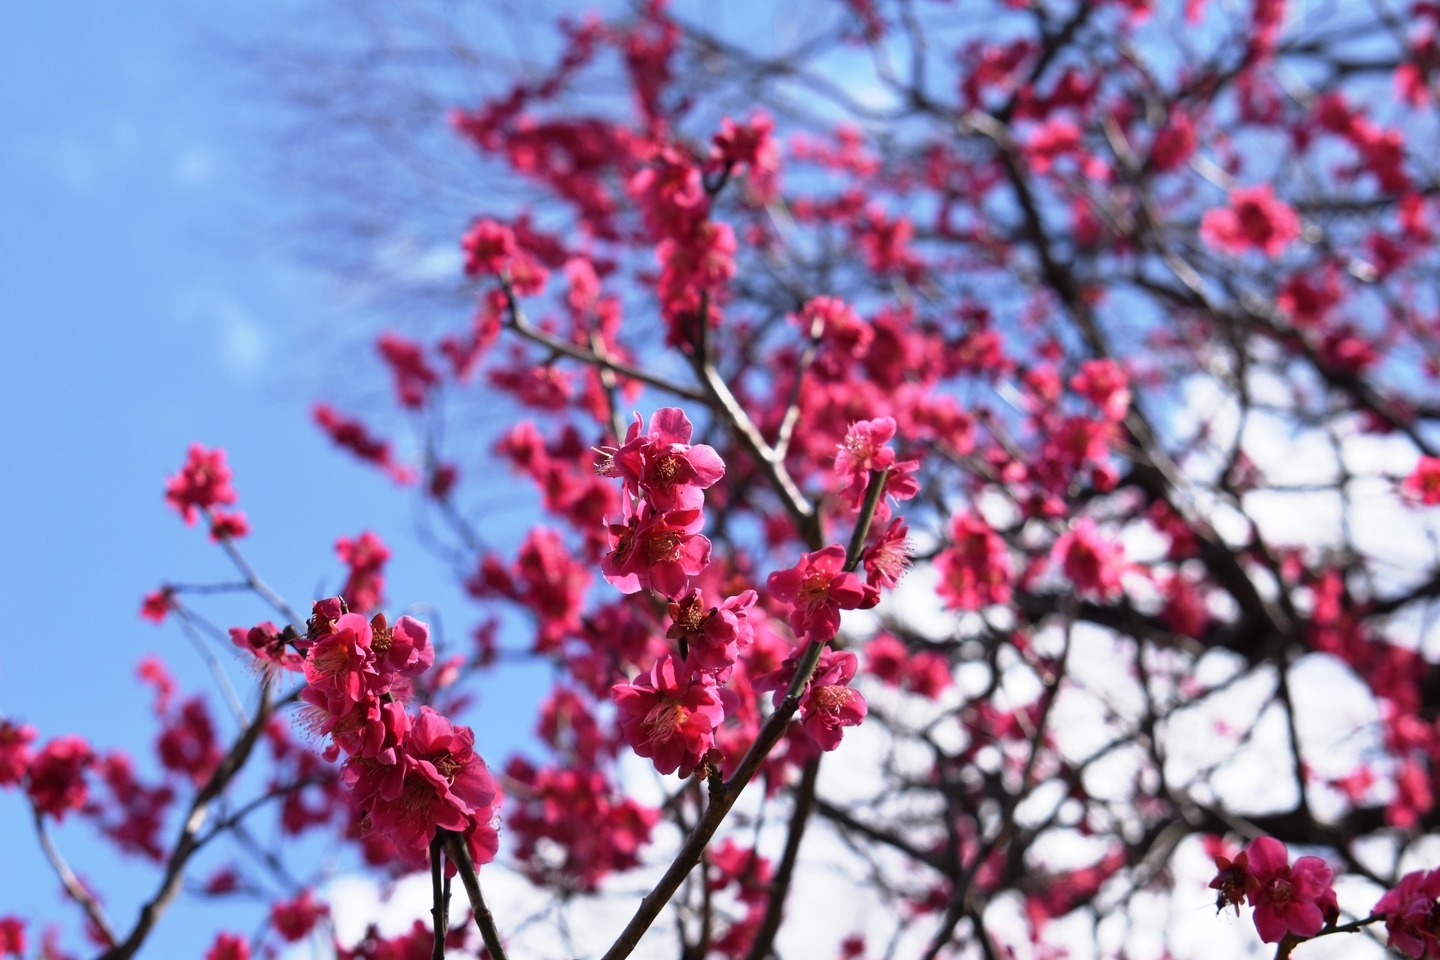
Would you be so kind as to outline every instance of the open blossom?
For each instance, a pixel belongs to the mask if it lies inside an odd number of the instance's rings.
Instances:
[[[902,687],[928,699],[933,699],[955,682],[949,661],[944,654],[933,650],[922,651],[912,657],[905,644],[891,634],[879,633],[865,645],[866,670],[879,678],[888,685]]]
[[[365,531],[355,538],[339,537],[335,544],[336,556],[350,568],[347,580],[341,592],[349,609],[356,613],[366,613],[380,605],[385,582],[383,574],[384,566],[390,557],[390,550],[377,535],[369,531]]]
[[[770,574],[767,585],[772,596],[781,601],[792,604],[790,623],[798,638],[806,638],[823,643],[834,637],[840,629],[840,610],[870,608],[878,602],[878,591],[843,569],[846,557],[845,548],[837,544],[812,553],[804,553],[795,567]]]
[[[642,434],[643,421],[638,414],[627,432],[625,442],[613,453],[613,470],[623,478],[626,492],[638,497],[645,497],[657,511],[700,509],[703,505],[703,491],[723,477],[725,470],[723,462],[713,448],[704,444],[690,445],[693,426],[680,408],[661,408],[652,416],[649,432]]]
[[[1092,520],[1087,517],[1076,522],[1071,529],[1056,540],[1053,555],[1062,565],[1065,574],[1082,594],[1093,596],[1106,603],[1121,594],[1121,578],[1126,568],[1123,546],[1102,536]]]
[[[433,666],[435,652],[429,641],[429,629],[426,624],[408,616],[403,616],[391,627],[383,614],[377,614],[370,620],[371,636],[370,648],[376,659],[377,671],[380,675],[393,674],[408,678],[420,675]]]
[[[211,539],[217,542],[229,539],[237,539],[247,536],[251,530],[245,515],[242,511],[225,511],[217,509],[212,512],[212,519],[210,533]]]
[[[304,669],[309,688],[333,702],[357,702],[367,688],[367,679],[377,676],[371,644],[373,635],[370,623],[360,613],[345,613],[337,619],[330,633],[320,638],[308,651]],[[342,712],[337,706],[331,712]]]
[[[693,590],[667,606],[672,622],[666,638],[686,641],[691,659],[702,669],[716,671],[732,667],[739,655],[753,641],[753,629],[748,620],[748,611],[758,601],[755,590],[746,590],[734,597],[727,598],[717,607],[705,607],[701,591]]]
[[[276,902],[271,909],[271,924],[285,941],[293,943],[304,939],[315,926],[318,921],[329,913],[328,906],[315,900],[310,890],[305,888],[294,900]]]
[[[844,727],[859,725],[867,713],[867,705],[864,696],[849,686],[857,671],[858,658],[852,651],[837,652],[826,649],[799,705],[802,729],[825,751],[831,751],[840,745]]]
[[[880,523],[890,518],[890,512],[886,497],[898,500],[911,500],[919,491],[919,485],[913,475],[919,465],[918,461],[895,462],[895,452],[887,445],[896,432],[896,421],[889,416],[867,421],[858,421],[850,425],[844,440],[837,449],[834,469],[841,485],[839,494],[847,500],[852,510],[859,510],[863,504],[871,472],[884,469],[890,471],[885,480],[884,495],[878,505],[875,517]]]
[[[162,588],[146,595],[142,600],[140,614],[142,618],[158,624],[163,622],[171,609],[172,603],[171,598],[173,593],[167,588]]]
[[[1388,935],[1387,944],[1413,958],[1440,956],[1440,925],[1437,921],[1437,900],[1440,896],[1440,870],[1422,871],[1407,873],[1392,890],[1387,891],[1373,909],[1372,915],[1384,915]]]
[[[1270,837],[1258,837],[1233,860],[1217,856],[1219,872],[1209,886],[1217,890],[1219,905],[1239,904],[1242,893],[1254,909],[1254,922],[1262,940],[1268,943],[1279,943],[1288,933],[1300,938],[1313,937],[1338,915],[1338,903],[1331,885],[1332,872],[1322,859],[1311,856],[1301,857],[1291,866],[1284,843]]]
[[[966,610],[978,610],[987,605],[1006,603],[1010,601],[1012,570],[1009,552],[1004,540],[978,515],[966,511],[954,515],[950,530],[952,546],[940,552],[935,562],[941,578],[937,588],[938,595],[955,608]]]
[[[1268,257],[1278,257],[1300,234],[1300,221],[1294,210],[1275,196],[1269,184],[1254,187],[1237,187],[1229,192],[1229,207],[1213,209],[1205,213],[1201,221],[1200,236],[1211,246],[1224,252],[1240,254],[1252,249],[1259,249]]]
[[[1440,457],[1432,457],[1422,455],[1416,467],[1403,481],[1403,490],[1414,500],[1426,506],[1440,504]]]
[[[617,707],[619,724],[626,740],[640,757],[651,758],[658,772],[669,775],[679,769],[686,776],[714,745],[714,733],[726,715],[725,697],[728,693],[717,688],[714,678],[705,672],[694,672],[678,657],[666,656],[631,683],[616,684],[610,694]]]
[[[32,753],[29,746],[37,737],[37,732],[34,727],[27,724],[17,724],[7,720],[0,720],[0,788],[17,786],[29,768],[32,761]]]
[[[623,522],[608,526],[612,549],[602,560],[602,572],[606,580],[627,595],[647,588],[670,598],[680,597],[688,588],[690,577],[699,575],[710,562],[711,542],[698,532],[705,522],[699,510],[675,510],[661,513],[652,509],[648,503],[642,503],[638,511]]]
[[[23,957],[26,949],[25,923],[17,916],[7,916],[0,919],[0,957]]]
[[[507,826],[514,843],[514,856],[537,883],[560,874],[568,887],[593,893],[602,879],[612,872],[632,869],[640,864],[639,852],[650,840],[651,831],[660,818],[660,810],[643,806],[620,792],[601,771],[584,766],[551,766],[537,769],[517,755],[507,764],[506,775],[522,786],[507,817]],[[561,854],[558,866],[554,854],[557,849]]]
[[[396,751],[403,742],[410,726],[410,719],[401,702],[383,700],[374,693],[366,692],[356,701],[331,699],[317,687],[309,686],[301,691],[301,699],[313,709],[308,715],[307,723],[318,736],[330,736],[333,746],[325,751],[326,758],[334,761],[340,750],[349,756],[376,760],[387,767],[388,774],[398,778],[404,773],[396,764]]]
[[[1131,396],[1128,373],[1116,361],[1108,359],[1086,360],[1079,371],[1070,381],[1070,387],[1099,407],[1108,421],[1117,422],[1124,419],[1130,406]]]
[[[29,769],[27,791],[31,801],[39,811],[61,821],[69,811],[83,807],[89,795],[84,773],[95,763],[95,757],[87,742],[79,736],[65,734],[50,741],[35,755]]]
[[[232,474],[225,462],[226,456],[224,449],[208,450],[197,443],[190,446],[186,463],[179,472],[167,480],[165,498],[182,516],[186,524],[193,524],[199,511],[207,510],[220,504],[234,504],[238,498],[230,482]]]
[[[373,831],[389,839],[408,862],[424,862],[428,845],[437,827],[463,833],[471,830],[477,817],[488,824],[497,795],[496,785],[482,759],[473,751],[473,732],[467,727],[452,725],[450,721],[429,707],[422,707],[406,738],[400,763],[404,770],[399,794],[392,798],[381,795],[370,798],[369,819]]]
[[[288,670],[297,671],[303,670],[303,658],[297,653],[289,649],[287,639],[273,623],[266,621],[248,629],[237,627],[230,628],[229,632],[233,645],[250,653],[262,662]]]
[[[896,433],[897,425],[893,418],[888,416],[866,421],[858,421],[851,424],[843,441],[837,448],[835,467],[836,475],[846,481],[857,475],[864,477],[871,471],[888,468],[895,461],[895,452],[888,445]]]
[[[205,955],[205,960],[249,960],[251,952],[248,939],[242,935],[222,932],[217,935],[211,947]]]
[[[893,589],[909,567],[913,554],[913,550],[908,540],[909,528],[897,517],[887,527],[876,540],[865,549],[862,555],[862,564],[866,572],[866,581],[871,587]]]
[[[465,272],[472,276],[485,274],[498,275],[507,267],[517,248],[514,232],[509,227],[489,219],[482,219],[473,224],[461,240],[465,256]]]
[[[819,296],[807,301],[799,315],[793,318],[804,334],[813,339],[820,340],[843,355],[858,359],[865,357],[874,338],[874,331],[849,304],[837,297]],[[891,436],[894,431],[894,419],[889,419]]]

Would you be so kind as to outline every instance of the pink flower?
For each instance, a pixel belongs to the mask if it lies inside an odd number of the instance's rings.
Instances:
[[[641,436],[643,421],[637,414],[627,433],[624,444],[613,454],[614,470],[623,478],[626,492],[647,498],[657,511],[698,510],[703,506],[703,491],[723,477],[725,470],[723,463],[712,447],[703,444],[690,445],[693,426],[680,408],[661,408],[652,417],[649,433]]]
[[[1254,921],[1264,943],[1279,943],[1287,932],[1301,938],[1313,937],[1324,927],[1326,909],[1334,899],[1334,892],[1330,887],[1332,872],[1322,859],[1312,856],[1300,857],[1293,866],[1289,864],[1285,845],[1272,837],[1259,837],[1250,843],[1245,852],[1249,862],[1244,869],[1247,899],[1255,909]]]
[[[1300,221],[1294,210],[1274,196],[1271,186],[1267,184],[1248,188],[1237,187],[1229,192],[1230,206],[1211,210],[1202,217],[1199,234],[1209,245],[1224,252],[1240,254],[1252,249],[1259,249],[1268,257],[1278,257],[1291,242],[1300,236]]]
[[[197,443],[190,446],[186,463],[179,472],[167,480],[165,498],[182,516],[187,525],[193,524],[199,511],[209,509],[219,504],[233,504],[238,498],[230,484],[231,472],[225,462],[226,455],[223,449],[207,450]]]
[[[1003,539],[979,516],[966,512],[954,515],[950,529],[952,546],[942,551],[935,559],[941,578],[936,590],[940,597],[957,609],[978,610],[987,605],[1008,603],[1011,595],[1012,568],[1008,549]]]
[[[288,640],[273,623],[267,621],[248,629],[237,627],[230,628],[229,632],[233,645],[250,653],[262,662],[297,672],[303,670],[303,657],[288,648]]]
[[[1104,539],[1091,519],[1087,517],[1076,522],[1070,530],[1057,539],[1052,554],[1062,565],[1065,574],[1082,594],[1098,598],[1102,602],[1107,602],[1119,596],[1122,589],[1121,578],[1126,568],[1123,547],[1117,542]]]
[[[880,633],[865,645],[866,669],[888,685],[902,686],[927,699],[933,699],[954,682],[949,661],[941,652],[928,650],[911,657],[904,643],[888,633]]]
[[[1421,504],[1428,506],[1440,504],[1440,458],[1422,455],[1414,471],[1406,477],[1403,483],[1403,490]]]
[[[1440,955],[1440,944],[1437,940],[1437,926],[1435,921],[1436,901],[1440,894],[1440,870],[1432,871],[1416,871],[1406,874],[1393,889],[1387,891],[1373,909],[1372,915],[1384,915],[1389,945],[1414,958]]]
[[[404,772],[397,764],[397,750],[404,741],[410,725],[410,719],[401,702],[383,700],[374,693],[366,692],[356,701],[332,699],[317,687],[311,686],[301,690],[300,698],[314,710],[308,714],[308,723],[318,735],[331,737],[334,746],[326,751],[327,759],[334,759],[339,749],[349,756],[375,760],[385,767],[384,773],[398,783]]]
[[[197,788],[204,784],[222,760],[222,753],[215,734],[214,725],[204,700],[198,696],[184,701],[179,710],[165,717],[165,725],[155,747],[162,763],[167,769],[186,775]]]
[[[472,276],[485,274],[497,276],[506,268],[517,249],[514,232],[508,227],[489,219],[482,219],[474,224],[463,237],[462,245],[465,255],[465,274]]]
[[[341,592],[349,609],[357,614],[366,613],[380,605],[384,586],[383,568],[390,557],[390,550],[377,535],[366,530],[358,538],[341,537],[336,541],[335,548],[338,558],[350,568],[346,583]]]
[[[408,863],[424,862],[427,846],[437,827],[460,832],[471,831],[474,818],[482,813],[487,823],[498,791],[483,761],[473,750],[474,736],[470,728],[453,726],[449,720],[429,707],[422,707],[405,741],[401,763],[405,769],[397,797],[391,798],[381,795],[374,797],[368,813],[373,830],[391,840]]]
[[[371,645],[373,635],[370,623],[359,613],[346,613],[338,618],[331,633],[321,638],[308,650],[304,670],[309,687],[333,703],[360,701],[367,684],[367,678],[377,675]],[[331,712],[342,712],[342,708],[336,705]]]
[[[847,487],[856,485],[857,479],[862,492],[868,480],[869,472],[890,467],[895,462],[895,452],[888,445],[897,431],[896,421],[890,417],[883,417],[872,420],[855,422],[850,425],[842,443],[838,446],[835,461],[835,473]]]
[[[0,720],[0,788],[17,786],[28,770],[32,761],[32,753],[28,745],[37,738],[37,732],[34,727],[26,724],[16,724],[8,720]]]
[[[222,932],[217,935],[211,947],[205,955],[205,960],[250,960],[250,948],[247,938],[241,935]]]
[[[350,451],[358,458],[382,469],[397,483],[408,484],[414,481],[416,471],[395,461],[389,443],[373,435],[361,420],[345,417],[328,404],[319,404],[313,408],[312,415],[317,425],[329,435],[335,444]]]
[[[749,168],[750,182],[762,202],[774,195],[776,175],[780,166],[780,150],[772,135],[774,120],[766,113],[758,110],[752,113],[747,123],[739,124],[727,117],[721,120],[720,132],[713,137],[712,160],[723,165],[745,166]]]
[[[690,577],[699,575],[710,562],[711,541],[698,533],[705,521],[699,510],[674,510],[662,513],[655,512],[648,503],[642,503],[639,511],[623,523],[610,525],[611,550],[602,560],[602,572],[606,580],[627,595],[647,588],[670,598],[680,597],[688,588]]]
[[[310,933],[320,918],[330,913],[326,905],[315,900],[310,890],[305,889],[293,900],[276,902],[271,909],[271,924],[285,941],[293,943],[301,940]]]
[[[377,341],[377,348],[391,370],[398,399],[402,406],[412,409],[419,409],[423,405],[430,389],[440,382],[440,378],[426,359],[420,344],[392,333],[387,332],[381,334]]]
[[[158,624],[163,622],[171,609],[171,591],[167,588],[163,588],[146,595],[143,599],[140,614],[142,618]]]
[[[1151,150],[1150,165],[1159,172],[1169,172],[1177,169],[1189,159],[1198,144],[1194,123],[1187,114],[1178,110],[1173,110],[1168,124],[1157,132]]]
[[[802,729],[825,751],[832,751],[841,743],[844,727],[859,725],[867,713],[867,705],[863,696],[849,686],[857,670],[858,660],[853,652],[837,652],[826,650],[799,705]]]
[[[687,777],[714,745],[714,732],[725,718],[724,692],[718,689],[713,677],[703,672],[693,672],[677,656],[667,656],[658,661],[649,671],[638,676],[633,683],[614,685],[611,696],[617,707],[619,724],[626,740],[640,757],[652,758],[657,771],[667,775],[678,770]]]
[[[1124,419],[1128,411],[1131,399],[1131,393],[1128,388],[1129,378],[1124,368],[1112,359],[1086,360],[1079,371],[1070,381],[1070,387],[1099,407],[1108,421],[1117,422]]]
[[[248,535],[250,528],[244,513],[240,511],[224,511],[216,509],[212,513],[212,520],[210,532],[211,539],[217,542],[224,540],[241,538]]]
[[[845,548],[837,544],[816,552],[803,554],[795,567],[770,574],[767,585],[772,596],[781,601],[792,604],[790,623],[798,638],[807,638],[824,644],[839,632],[841,610],[871,608],[878,600],[878,590],[863,583],[858,577],[843,570],[846,556]]]
[[[862,563],[866,572],[866,582],[873,587],[890,589],[896,586],[900,578],[910,566],[913,552],[908,540],[909,529],[900,518],[895,518],[874,542],[865,549],[862,555]]]
[[[17,916],[7,916],[0,919],[0,957],[23,957],[26,950],[25,922]]]
[[[807,301],[798,316],[793,318],[804,334],[813,339],[818,339],[845,356],[857,359],[865,358],[875,335],[873,330],[852,307],[838,297],[818,296]],[[894,431],[894,421],[890,420],[892,436]]]
[[[83,807],[89,795],[84,773],[95,763],[95,757],[87,742],[79,736],[67,735],[50,740],[35,756],[28,771],[27,792],[32,802],[41,812],[61,821],[69,811]]]
[[[702,670],[722,671],[732,667],[739,655],[753,641],[753,630],[748,621],[748,611],[757,601],[755,590],[747,590],[736,596],[725,599],[719,607],[705,608],[702,593],[693,589],[678,601],[673,601],[667,606],[672,623],[666,635],[668,639],[684,640],[688,646],[690,659]]]
[[[376,659],[377,672],[383,677],[391,673],[408,678],[420,675],[433,665],[435,652],[429,641],[429,629],[426,624],[408,616],[402,616],[391,628],[383,614],[377,614],[370,620],[371,636],[370,648]]]

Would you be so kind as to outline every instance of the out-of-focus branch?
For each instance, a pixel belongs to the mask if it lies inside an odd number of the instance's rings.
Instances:
[[[971,889],[975,876],[993,853],[1009,841],[1015,826],[1015,817],[1020,804],[1029,794],[1033,775],[1047,731],[1049,717],[1066,674],[1071,650],[1074,619],[1073,612],[1067,612],[1062,653],[1052,676],[1046,679],[1040,713],[1030,740],[1030,748],[1017,790],[1008,798],[999,829],[991,841],[981,845],[955,882],[945,916],[933,937],[924,955],[925,960],[934,960],[949,943],[960,920],[970,912]]]
[[[792,881],[799,850],[810,812],[814,806],[820,757],[816,757],[806,763],[799,783],[794,790],[794,810],[788,830],[786,844],[770,887],[770,892],[765,914],[752,942],[747,960],[763,960],[770,955],[773,943],[783,919],[785,899]]]
[[[672,394],[695,402],[709,404],[710,400],[707,394],[695,388],[676,383],[663,377],[627,363],[613,359],[549,333],[528,322],[509,281],[501,281],[507,304],[506,325],[518,335],[559,354],[652,386]]]
[[[260,702],[249,725],[243,729],[210,778],[194,798],[183,823],[181,831],[166,863],[165,871],[158,889],[142,908],[134,926],[126,938],[100,955],[100,960],[128,960],[136,954],[161,916],[181,889],[186,865],[200,845],[200,830],[204,827],[212,802],[220,796],[242,769],[274,708],[271,683],[267,680],[262,687]]]
[[[31,807],[36,833],[42,849],[62,883],[68,895],[80,905],[95,928],[112,948],[119,940],[113,927],[100,904],[75,874],[51,838],[46,828],[41,810],[31,801]]]
[[[269,586],[256,572],[229,536],[223,534],[217,538],[220,545],[249,587],[276,611],[281,613],[292,624],[300,628],[305,622],[284,599]],[[214,517],[208,507],[202,507],[201,510],[207,522],[214,529]]]

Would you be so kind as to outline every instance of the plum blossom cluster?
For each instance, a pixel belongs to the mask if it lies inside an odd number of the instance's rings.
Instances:
[[[693,425],[679,408],[663,408],[653,415],[648,432],[638,414],[619,448],[605,452],[597,472],[622,480],[622,516],[609,527],[610,549],[600,563],[605,579],[625,594],[649,590],[668,601],[672,620],[669,636],[680,644],[681,655],[665,654],[629,683],[616,684],[611,691],[624,737],[639,756],[650,758],[660,773],[687,776],[713,755],[716,732],[735,705],[734,694],[721,686],[733,671],[738,654],[754,640],[747,613],[757,600],[754,590],[723,600],[719,606],[706,606],[703,591],[690,585],[710,564],[711,542],[702,534],[704,491],[724,476],[724,465],[710,445],[692,443]]]
[[[475,753],[473,732],[425,705],[413,716],[406,708],[414,680],[434,665],[434,651],[426,624],[404,615],[391,625],[381,613],[370,619],[348,610],[342,598],[334,597],[315,603],[305,636],[295,640],[304,657],[301,667],[307,683],[300,695],[306,707],[306,723],[328,739],[326,758],[343,758],[342,775],[368,841],[388,844],[402,862],[424,864],[437,829],[462,834],[476,864],[491,862],[499,845],[494,823],[499,800],[497,787],[483,760]]]

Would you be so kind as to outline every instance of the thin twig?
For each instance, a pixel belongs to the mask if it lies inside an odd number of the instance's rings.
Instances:
[[[801,654],[795,674],[780,703],[762,725],[758,735],[742,759],[730,779],[711,791],[710,804],[661,879],[643,899],[634,916],[602,959],[621,960],[630,955],[659,914],[701,859],[708,844],[743,791],[785,732],[813,675],[826,643],[811,640]],[[883,489],[886,471],[872,471],[853,540],[864,543]]]
[[[112,948],[118,941],[117,935],[99,903],[75,874],[50,837],[44,823],[42,811],[31,800],[31,806],[36,832],[42,849],[58,876],[68,895],[80,905],[93,925]]]
[[[437,839],[443,838],[444,849],[451,862],[455,865],[470,902],[476,924],[480,931],[491,960],[509,960],[493,917],[484,901],[477,873],[463,836],[450,831],[438,830]]]
[[[432,887],[432,921],[433,939],[431,960],[444,960],[448,919],[446,905],[444,901],[442,851],[444,840],[438,830],[429,846],[429,856]]]
[[[250,723],[240,734],[220,764],[193,800],[175,844],[167,861],[164,875],[157,890],[142,908],[134,926],[125,940],[102,953],[99,960],[129,960],[140,948],[158,920],[181,889],[186,865],[199,846],[199,832],[205,824],[211,804],[228,786],[246,762],[256,741],[273,711],[271,682],[266,681],[262,687],[260,702]]]

